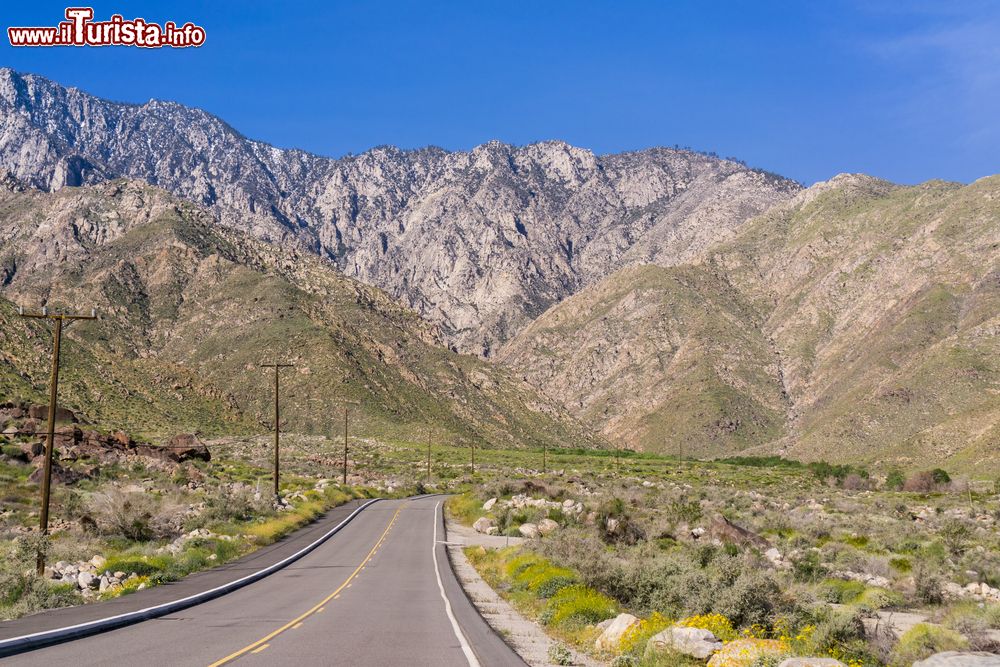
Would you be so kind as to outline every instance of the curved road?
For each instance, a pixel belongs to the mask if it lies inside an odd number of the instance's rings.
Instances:
[[[202,667],[228,665],[389,665],[457,667],[524,666],[524,662],[487,626],[460,589],[445,554],[440,497],[375,502],[319,548],[269,577],[229,594],[178,613],[109,632],[25,653],[8,659],[12,665],[196,665]]]

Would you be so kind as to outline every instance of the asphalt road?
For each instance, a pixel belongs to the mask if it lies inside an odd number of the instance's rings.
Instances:
[[[214,666],[238,663],[242,665],[391,665],[456,667],[475,666],[522,666],[526,664],[487,626],[465,596],[453,574],[444,547],[440,496],[421,499],[379,502],[364,510],[335,536],[308,555],[269,577],[222,597],[172,615],[8,658],[5,662],[21,665],[187,665]]]

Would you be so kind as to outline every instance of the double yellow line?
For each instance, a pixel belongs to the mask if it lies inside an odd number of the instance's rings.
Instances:
[[[364,559],[343,583],[339,587],[310,609],[301,615],[257,641],[213,663],[208,667],[217,667],[228,663],[249,652],[256,652],[265,648],[272,639],[289,629],[296,627],[309,617],[314,614],[349,585],[374,555],[385,539],[406,502],[399,505],[383,533]]]

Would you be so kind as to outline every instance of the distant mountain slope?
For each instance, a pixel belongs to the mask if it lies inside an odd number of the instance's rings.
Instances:
[[[197,428],[209,432],[256,431],[271,420],[271,379],[257,364],[277,358],[297,366],[285,372],[283,417],[295,431],[338,434],[342,398],[361,400],[360,411],[369,430],[391,435],[428,424],[437,437],[489,446],[578,445],[589,441],[572,422],[557,417],[558,411],[502,369],[442,348],[432,327],[377,289],[344,277],[324,261],[303,251],[274,246],[219,226],[207,212],[148,185],[120,180],[85,188],[65,188],[51,194],[25,188],[8,176],[0,185],[0,396],[40,399],[47,384],[50,335],[45,325],[18,317],[12,302],[34,307],[99,309],[101,320],[69,325],[61,395],[67,405],[104,424],[150,435]]]
[[[971,465],[980,460],[996,460],[1000,451],[1000,253],[1000,177],[987,177],[967,186],[937,181],[904,188],[864,176],[842,176],[814,187],[754,221],[712,259],[743,293],[766,308],[765,332],[773,336],[781,356],[785,382],[794,407],[789,435],[780,446],[797,456],[901,460],[905,463],[951,460]]]
[[[1000,456],[1000,177],[989,177],[967,186],[937,182],[905,188],[864,176],[841,176],[809,189],[744,225],[735,236],[690,266],[626,268],[553,308],[505,346],[500,358],[578,414],[627,444],[653,450],[676,452],[682,439],[687,450],[713,457],[741,449],[815,459],[894,461],[906,465],[947,461],[969,467]]]
[[[334,260],[346,274],[381,288],[440,326],[447,341],[459,350],[487,356],[547,308],[620,267],[645,260],[668,266],[690,259],[733,233],[744,221],[799,191],[797,183],[729,161],[681,150],[657,149],[603,156],[553,140],[518,148],[494,141],[463,153],[432,148],[410,151],[384,147],[336,160],[250,141],[215,116],[174,103],[154,101],[141,105],[113,103],[38,77],[4,69],[0,71],[0,166],[38,187],[51,190],[123,176],[142,179],[215,211],[224,224],[263,238],[295,243]]]
[[[650,265],[625,268],[552,308],[500,351],[498,359],[556,398],[562,400],[575,415],[600,425],[610,438],[642,450],[693,455],[734,453],[775,439],[783,433],[787,407],[780,382],[778,359],[761,332],[762,320],[723,279],[701,266],[665,268]]]

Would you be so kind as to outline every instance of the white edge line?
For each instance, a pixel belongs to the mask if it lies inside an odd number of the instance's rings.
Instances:
[[[87,622],[0,640],[0,657],[58,642],[62,639],[80,638],[106,629],[110,630],[198,604],[238,589],[265,577],[286,566],[310,552],[331,537],[363,510],[380,499],[375,498],[364,503],[333,528],[315,541],[283,559],[263,569],[222,585],[180,599],[141,609]]]
[[[479,662],[460,627],[454,614],[449,600],[445,592],[441,577],[436,554],[438,518],[438,512],[441,506],[441,501],[438,501],[433,512],[433,537],[431,545],[431,553],[440,594],[445,604],[445,609],[454,633],[460,644],[470,667],[481,667]]]

